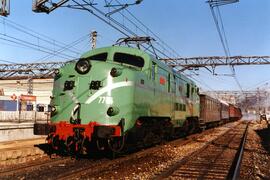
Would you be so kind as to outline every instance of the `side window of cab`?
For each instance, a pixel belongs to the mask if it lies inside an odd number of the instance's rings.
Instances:
[[[190,96],[190,84],[187,83],[186,86],[186,97],[189,98]]]
[[[152,62],[151,75],[152,82],[153,81],[155,81],[156,77],[157,66],[155,62]]]

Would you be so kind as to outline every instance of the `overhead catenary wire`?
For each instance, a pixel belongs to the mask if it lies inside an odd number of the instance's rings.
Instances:
[[[231,57],[230,56],[230,51],[226,34],[222,18],[221,13],[218,6],[211,6],[211,2],[213,1],[208,1],[210,2],[209,4],[212,15],[217,29],[220,40],[222,44],[223,49],[227,58]],[[233,66],[230,66],[231,71],[234,79],[241,92],[243,92],[243,89],[237,77],[236,78],[235,70]],[[217,16],[214,10],[215,7],[217,10]],[[220,27],[219,23],[220,21],[221,25]]]
[[[155,43],[159,46],[165,50],[169,53],[171,54],[175,54],[175,57],[179,57],[180,55],[172,48],[166,43],[155,33],[149,28],[141,21],[132,13],[127,9],[124,10],[136,21],[143,27],[146,29],[144,31],[143,29],[138,26],[140,25],[138,25],[128,18],[127,16],[120,12],[119,13],[123,16],[138,29],[145,34],[145,35],[154,37],[154,38],[159,41],[157,41],[153,42]],[[121,3],[117,0],[115,1],[119,4]],[[160,40],[161,44],[159,42]]]
[[[143,23],[135,16],[129,11],[126,9],[128,13],[126,13],[132,16],[135,20],[135,21],[139,23],[141,25],[134,24],[139,30],[145,32],[146,35],[151,34],[159,41],[153,42],[158,45],[161,49],[155,47],[155,51],[166,57],[168,57],[170,56],[166,53],[174,54],[174,55],[179,57],[179,54],[167,44],[157,35],[149,28]],[[129,28],[113,19],[109,17],[109,20],[106,20],[108,17],[104,18],[99,15],[101,14],[103,16],[105,15],[106,16],[102,11],[98,11],[98,9],[93,9],[100,13],[98,16],[98,14],[91,9],[85,7],[80,5],[80,8],[86,10],[94,15],[103,21],[111,26],[119,32],[124,35],[128,37],[131,35],[136,36],[138,35],[138,33],[133,31]],[[64,46],[58,50],[53,50],[53,52],[51,53],[47,53],[49,54],[46,58],[54,55],[59,53],[56,52],[63,52],[61,51],[68,48],[64,48],[65,46]],[[83,0],[83,2],[87,3],[89,5],[91,4],[87,1]],[[144,29],[139,26],[142,26],[147,29],[146,30],[142,30]],[[148,50],[152,53],[156,53],[150,50]],[[130,19],[124,15],[124,17],[128,19]],[[91,8],[96,8],[93,6],[91,6]],[[74,0],[73,0],[73,2],[78,2]],[[77,4],[77,7],[79,7],[79,4]],[[66,47],[68,47],[68,45],[67,44]]]
[[[87,4],[93,9],[99,13],[103,16],[109,19],[109,23],[107,24],[111,25],[111,22],[115,23],[116,25],[128,33],[122,33],[123,31],[121,30],[120,32],[124,35],[128,37],[129,37],[129,35],[135,36],[139,36],[137,34],[127,27],[120,23],[110,16],[106,16],[106,14],[97,8],[93,5],[89,3],[84,0],[82,1],[85,2]],[[155,50],[166,57],[170,57],[168,55],[164,53],[160,50],[156,48],[155,49]],[[152,53],[156,53],[154,52],[150,50],[148,50]],[[144,47],[146,46],[141,45]],[[93,14],[93,11],[92,12]]]
[[[80,6],[80,8],[89,12],[100,19],[104,22],[112,27],[122,34],[127,37],[134,36],[138,36],[138,35],[127,27],[123,25],[113,18],[109,16],[106,16],[106,14],[100,10],[90,3],[84,0],[81,0],[90,7],[93,9],[86,8],[86,7],[75,0],[71,0],[78,6]],[[160,49],[155,48],[156,51],[168,58],[169,58],[169,56],[161,51]],[[153,54],[155,54],[155,52],[154,52],[149,49],[147,50]],[[142,47],[146,48],[143,44]],[[93,12],[96,11],[97,13]],[[101,15],[98,15],[99,14]]]
[[[128,12],[128,14],[129,14],[140,24],[144,27],[145,27],[147,31],[148,31],[157,39],[168,48],[179,57],[180,55],[171,47],[166,43],[155,33],[149,28],[140,20],[133,14],[127,9],[124,10]],[[118,0],[116,1],[120,2]]]

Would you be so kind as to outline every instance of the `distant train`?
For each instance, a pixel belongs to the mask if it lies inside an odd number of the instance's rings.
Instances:
[[[229,104],[223,101],[215,99],[209,96],[201,94],[200,97],[200,127],[203,128],[209,127],[226,123],[231,121],[235,121],[240,119],[242,118],[242,114],[241,109],[231,104]]]
[[[204,95],[199,95],[199,89],[194,82],[182,74],[176,72],[160,61],[153,56],[148,54],[141,50],[133,48],[117,46],[112,46],[93,50],[86,53],[76,62],[71,62],[55,72],[55,78],[53,92],[51,99],[51,124],[34,124],[34,134],[39,135],[48,135],[48,143],[54,149],[63,149],[66,151],[80,153],[91,153],[94,147],[101,150],[108,149],[114,152],[122,151],[126,145],[139,145],[148,146],[160,142],[164,139],[179,137],[183,133],[189,134],[203,128],[231,120],[237,120],[241,118],[241,110],[231,105],[224,104],[219,101]]]

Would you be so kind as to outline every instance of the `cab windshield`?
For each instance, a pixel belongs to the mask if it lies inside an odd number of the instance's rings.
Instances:
[[[99,53],[101,54],[96,54],[92,56],[87,57],[86,59],[98,61],[106,61],[107,59],[108,53]]]
[[[114,55],[114,59],[113,59],[115,62],[122,63],[134,66],[141,68],[144,66],[144,59],[142,57],[129,54],[123,53],[115,53]]]

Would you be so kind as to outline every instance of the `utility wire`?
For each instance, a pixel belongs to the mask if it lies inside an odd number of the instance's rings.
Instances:
[[[18,48],[27,49],[32,49],[27,47],[20,45],[16,44],[16,45],[13,43],[9,43],[3,40],[1,40],[1,45],[5,45]]]
[[[76,57],[74,56],[61,53],[68,50],[68,53],[75,53],[78,57],[78,55],[82,54],[81,49],[80,51],[75,49],[74,46],[80,43],[86,39],[87,39],[88,34],[77,40],[69,44],[65,44],[59,41],[53,39],[47,36],[37,32],[31,29],[4,18],[2,18],[3,20],[3,25],[7,26],[25,34],[43,41],[51,45],[53,44],[53,45],[61,48],[55,51],[46,47],[45,46],[45,50],[53,51],[51,52],[53,53],[45,52],[50,55],[48,55],[40,59],[40,60],[44,60],[50,58],[54,56],[59,56],[59,54],[63,54],[65,56],[60,56],[62,57],[66,56],[69,58],[67,59],[74,58]],[[26,48],[33,49],[31,46],[34,46],[34,44],[29,42],[25,42],[21,43],[19,43],[21,46],[21,48]],[[22,43],[26,43],[30,46],[26,46]],[[6,33],[1,35],[9,36],[6,34]],[[8,37],[13,39],[15,38],[10,36]],[[36,46],[41,47],[40,45],[36,45]],[[17,46],[18,44],[14,45],[12,46]],[[11,46],[13,45],[9,44],[7,44]],[[34,48],[35,51],[37,48]],[[45,51],[40,51],[43,52]]]
[[[39,61],[46,60],[52,57],[58,55],[56,54],[61,53],[66,50],[70,48],[71,47],[73,47],[80,43],[81,43],[86,40],[88,39],[86,38],[90,35],[89,34],[85,35],[72,42],[64,47],[61,48],[57,50],[51,54],[48,55],[43,57],[36,61]]]
[[[1,36],[2,34],[2,38],[0,35],[0,39],[4,40],[5,41],[11,42],[12,43],[21,45],[35,50],[46,53],[50,54],[54,53],[52,52],[54,51],[48,48],[43,46],[39,46],[30,42],[11,36],[1,33],[0,34]],[[63,58],[65,58],[69,57],[74,58],[74,57],[64,54],[62,54],[66,56],[63,56],[59,54],[60,55],[56,55]]]
[[[1,62],[9,63],[10,64],[14,64],[16,62],[12,61],[4,60],[0,59]]]
[[[64,47],[59,45],[54,41],[50,41],[46,39],[42,38],[39,36],[37,36],[22,29],[18,28],[17,27],[12,25],[12,24],[7,23],[5,24],[12,28],[17,30],[28,35],[43,41],[49,44],[52,44],[62,48]],[[69,52],[72,52],[76,54],[79,54],[80,52],[72,50],[73,49],[69,49]]]
[[[17,30],[27,34],[34,37],[38,38],[48,43],[53,44],[59,47],[62,47],[68,45],[64,43],[54,39],[48,36],[35,31],[27,27],[14,22],[14,21],[9,20],[5,18],[2,18],[3,20],[2,24],[7,25]],[[74,49],[68,49],[71,51],[78,54],[79,52],[80,54],[80,50],[78,49],[72,48]]]

